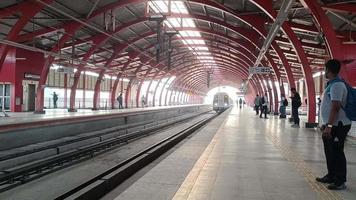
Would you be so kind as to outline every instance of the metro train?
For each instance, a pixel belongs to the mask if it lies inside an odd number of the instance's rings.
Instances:
[[[229,94],[222,92],[220,92],[214,95],[213,104],[213,109],[217,112],[222,112],[227,109],[234,104],[233,103],[232,99],[227,95]]]

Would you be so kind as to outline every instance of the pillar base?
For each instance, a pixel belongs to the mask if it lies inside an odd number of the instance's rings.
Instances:
[[[274,112],[275,117],[276,116],[280,114],[278,112]]]
[[[306,122],[305,124],[306,128],[314,128],[318,127],[318,123],[312,123]]]
[[[92,111],[98,111],[100,109],[98,108],[92,108]]]
[[[77,109],[73,108],[69,108],[68,111],[69,112],[77,112]]]
[[[47,112],[44,110],[38,110],[34,111],[34,114],[45,114]]]

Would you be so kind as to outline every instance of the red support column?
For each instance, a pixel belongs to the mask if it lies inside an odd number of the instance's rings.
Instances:
[[[99,108],[98,106],[100,102],[98,102],[99,98],[100,90],[101,83],[104,77],[104,75],[105,69],[102,69],[99,74],[99,77],[97,79],[94,90],[93,105],[93,110],[98,110]]]
[[[153,100],[153,107],[155,107],[156,94],[159,86],[161,83],[162,79],[160,79],[157,84],[154,90],[153,97],[152,102]]]
[[[323,92],[324,88],[323,87],[323,75],[321,74],[319,78],[320,83],[319,86],[319,96],[321,96]]]
[[[70,108],[67,110],[70,112],[75,112],[78,110],[75,107],[75,99],[77,87],[80,79],[81,73],[83,69],[83,67],[79,67],[75,73],[74,75],[74,79],[73,84],[71,88],[70,101]],[[84,103],[83,102],[83,107],[85,107]],[[85,99],[85,97],[82,98]],[[85,92],[85,89],[84,90]]]
[[[68,82],[68,75],[66,72],[64,75],[64,108],[67,108],[67,96]]]
[[[175,93],[175,92],[173,89],[170,94],[168,105],[169,106],[174,105],[172,104],[173,102],[172,101],[173,93]]]
[[[149,84],[147,88],[146,95],[145,97],[147,102],[146,103],[149,107],[149,97],[148,99],[150,89],[152,84],[153,80],[150,80]]]
[[[167,78],[166,82],[164,84],[160,93],[159,100],[159,106],[162,106],[162,97],[163,91],[164,91],[167,84],[170,78]]]
[[[111,93],[113,86],[113,76],[110,76],[110,88],[109,86],[110,90],[110,93],[109,93],[111,96]],[[111,101],[111,97],[110,95],[109,97],[110,103]],[[110,105],[110,107],[111,107],[111,106]]]
[[[275,86],[275,84],[273,80],[273,77],[270,73],[269,75],[269,79],[271,80],[272,88],[274,96],[274,115],[278,115],[279,108],[278,103],[279,102],[278,99],[279,99],[277,90]]]
[[[128,84],[126,89],[125,96],[125,108],[128,108],[129,97],[131,92],[131,89],[132,79],[131,79]]]
[[[121,75],[121,74],[120,72],[117,76],[112,88],[110,93],[111,103],[111,108],[114,109],[115,109],[116,96],[116,92],[118,85],[120,81]]]
[[[141,80],[141,81],[137,89],[136,98],[136,107],[139,108],[140,106],[139,105],[139,101],[140,99],[142,86],[144,82],[144,80]],[[147,97],[146,98],[147,100]]]
[[[40,114],[44,114],[46,112],[43,110],[44,104],[44,89],[46,85],[47,77],[50,67],[49,65],[54,61],[54,58],[50,56],[46,61],[42,69],[42,70],[37,90],[36,97],[36,110],[34,113]]]
[[[86,73],[84,70],[83,76],[82,80],[83,78],[83,92],[82,107],[85,108],[86,107],[85,102],[86,104],[86,89],[87,89],[86,85],[86,81],[87,75],[86,77]]]
[[[326,45],[328,49],[328,51],[331,57],[337,59],[344,60],[345,57],[340,39],[338,39],[335,31],[334,28],[322,7],[317,1],[313,0],[300,0],[304,7],[311,11],[311,13],[314,19],[318,24],[321,27],[316,27],[321,29],[320,32],[322,32],[325,36],[326,41]],[[344,67],[342,67],[340,73],[340,74],[345,80],[349,81],[349,78],[347,74],[347,69]],[[312,101],[307,101],[310,102]]]

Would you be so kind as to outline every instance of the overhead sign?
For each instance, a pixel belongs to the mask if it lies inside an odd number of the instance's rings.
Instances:
[[[40,79],[40,75],[28,73],[25,73],[24,76],[25,79],[38,80]]]
[[[268,67],[250,67],[249,70],[249,74],[270,74],[271,72],[270,68]]]
[[[61,73],[72,74],[74,73],[74,68],[68,67],[61,67],[57,69],[57,72]]]

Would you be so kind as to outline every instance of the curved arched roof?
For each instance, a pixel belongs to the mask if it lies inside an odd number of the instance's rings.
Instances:
[[[4,41],[10,41],[18,47],[30,47],[53,53],[47,63],[75,67],[79,71],[86,70],[116,76],[120,72],[123,76],[134,73],[138,79],[159,78],[170,76],[177,76],[177,84],[207,93],[206,72],[210,71],[213,84],[233,83],[238,85],[248,77],[248,68],[254,64],[264,40],[281,6],[283,0],[205,0],[171,1],[171,12],[167,10],[167,1],[159,0],[116,0],[37,0],[25,1],[9,0],[0,2],[0,38]],[[262,62],[271,67],[276,80],[281,80],[294,85],[294,81],[305,77],[306,73],[314,73],[319,71],[325,61],[331,54],[322,32],[308,6],[317,4],[304,0],[294,2],[289,14],[289,19],[278,33]],[[344,1],[324,1],[317,3],[318,8],[324,10],[332,25],[338,38],[345,41],[354,39],[355,4]],[[167,14],[160,35],[160,61],[156,61],[157,31],[157,23],[152,16],[158,14]],[[163,31],[179,31],[172,39],[172,65],[170,71],[167,66],[168,37]],[[7,46],[1,45],[0,62],[4,60]],[[64,57],[73,58],[73,63]],[[262,76],[255,77],[257,82]]]

